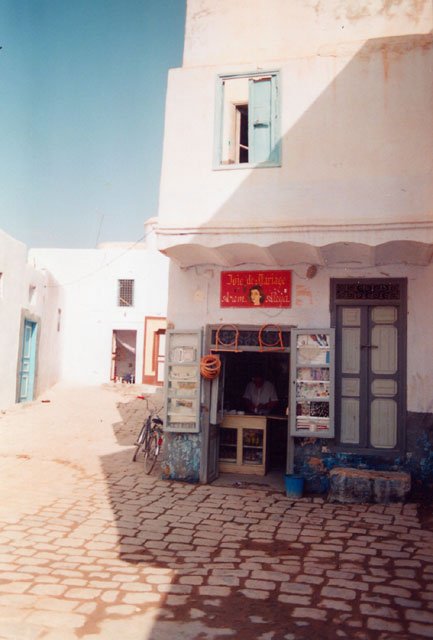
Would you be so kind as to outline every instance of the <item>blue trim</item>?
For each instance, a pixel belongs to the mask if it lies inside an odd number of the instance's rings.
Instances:
[[[36,350],[38,323],[25,319],[24,321],[22,347],[22,351],[20,372],[18,402],[27,402],[33,400],[34,392],[34,385],[36,366]]]
[[[213,170],[229,170],[258,168],[281,167],[281,157],[280,92],[279,88],[280,80],[280,74],[278,70],[245,73],[218,75],[216,79],[215,111],[214,126],[214,142],[213,165]],[[271,110],[271,130],[270,132],[272,149],[270,159],[263,162],[256,163],[250,162],[246,163],[226,164],[221,164],[222,150],[222,136],[224,104],[224,81],[239,78],[261,78],[259,77],[271,76],[272,95]]]

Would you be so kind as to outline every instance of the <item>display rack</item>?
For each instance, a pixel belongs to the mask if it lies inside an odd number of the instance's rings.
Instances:
[[[200,357],[201,331],[185,331],[167,330],[167,337],[165,401],[165,418],[164,429],[169,432],[198,432],[200,415],[200,374],[199,363]]]
[[[290,432],[292,436],[330,438],[334,437],[334,329],[318,329],[314,330],[296,329],[291,332],[291,419]]]
[[[219,461],[219,471],[257,475],[265,475],[267,465],[267,438],[266,417],[260,416],[236,415],[225,415],[220,432]]]

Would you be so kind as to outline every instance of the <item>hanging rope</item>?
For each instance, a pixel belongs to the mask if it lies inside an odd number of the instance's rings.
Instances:
[[[200,363],[200,372],[203,377],[211,380],[217,378],[220,373],[221,367],[221,362],[218,356],[214,355],[208,355],[201,358]]]

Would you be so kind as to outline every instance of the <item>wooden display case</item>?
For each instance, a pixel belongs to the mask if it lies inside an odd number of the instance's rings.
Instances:
[[[199,361],[201,338],[201,333],[196,331],[184,331],[168,330],[167,335],[167,347],[165,377],[165,418],[164,427],[167,432],[199,432],[200,404],[200,378]]]
[[[334,329],[297,329],[292,331],[291,358],[291,436],[330,438],[334,438]]]
[[[243,474],[260,475],[266,475],[268,454],[267,447],[267,421],[266,416],[242,415],[225,415],[220,431],[219,460],[219,471]]]

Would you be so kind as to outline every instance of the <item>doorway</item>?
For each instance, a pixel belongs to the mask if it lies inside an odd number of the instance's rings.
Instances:
[[[144,347],[143,362],[143,383],[158,386],[162,386],[164,382],[165,356],[166,326],[166,319],[159,317],[145,317]]]
[[[19,379],[18,402],[28,402],[33,400],[34,392],[34,385],[36,366],[36,347],[38,328],[38,323],[25,319],[23,331],[22,353],[20,365]]]
[[[274,386],[278,400],[276,404],[266,416],[267,427],[266,432],[267,458],[266,465],[267,473],[281,471],[283,474],[286,466],[286,458],[288,431],[289,380],[290,362],[288,353],[274,352],[263,353],[250,351],[239,353],[219,353],[221,359],[224,363],[223,370],[224,379],[223,383],[224,393],[223,405],[225,414],[231,415],[235,412],[244,412],[248,413],[243,395],[248,384],[255,373],[260,373],[264,381],[268,381]]]
[[[249,484],[265,485],[275,490],[284,490],[284,476],[293,470],[293,438],[289,437],[289,397],[290,351],[286,346],[280,351],[266,351],[250,345],[242,350],[217,352],[222,364],[220,376],[211,383],[209,393],[209,420],[208,427],[204,429],[204,436],[202,446],[201,481],[207,483],[217,481],[217,484],[229,485],[247,482]],[[243,396],[247,385],[258,368],[264,379],[272,383],[276,391],[278,400],[269,412],[263,415],[253,414],[247,409]],[[290,333],[286,338],[287,343],[290,339]]]
[[[112,339],[112,355],[111,380],[116,382],[135,383],[136,371],[136,351],[137,331],[133,330],[113,330]]]

